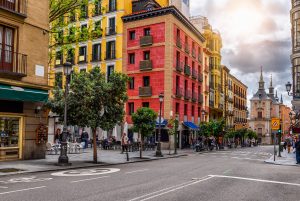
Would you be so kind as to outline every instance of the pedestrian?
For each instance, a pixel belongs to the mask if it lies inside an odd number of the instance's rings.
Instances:
[[[297,164],[300,164],[300,142],[299,137],[296,143],[295,142],[296,156],[296,160]]]
[[[122,153],[126,151],[127,153],[128,151],[128,146],[127,148],[128,144],[128,138],[126,134],[127,133],[123,133],[122,140],[121,139],[122,147]]]
[[[290,154],[292,143],[290,137],[289,139],[287,139],[288,154],[289,152]]]
[[[60,143],[61,135],[61,129],[59,128],[57,128],[55,133],[54,140],[55,143]]]
[[[285,140],[283,146],[284,150],[286,150],[287,146],[287,142]]]
[[[84,144],[84,149],[88,148],[88,141],[89,137],[88,132],[84,130],[81,135],[81,142],[84,142],[85,146]]]

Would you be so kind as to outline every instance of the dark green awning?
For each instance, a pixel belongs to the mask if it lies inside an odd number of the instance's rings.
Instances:
[[[36,102],[46,102],[48,99],[48,91],[46,90],[35,89],[29,88],[20,87],[8,85],[0,84],[0,99],[7,100],[21,101]]]

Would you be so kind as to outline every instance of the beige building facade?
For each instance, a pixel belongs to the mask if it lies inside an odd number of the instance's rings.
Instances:
[[[49,5],[48,1],[5,0],[0,2],[0,160],[36,159],[45,157],[45,143],[47,140],[47,127],[45,126],[47,122],[46,113],[42,108],[43,104],[48,98],[48,44],[49,39],[48,30],[49,25],[48,21]]]

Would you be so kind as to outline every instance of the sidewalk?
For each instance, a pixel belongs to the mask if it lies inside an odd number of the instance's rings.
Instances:
[[[293,166],[298,166],[298,164],[296,164],[296,157],[295,153],[288,153],[287,150],[283,150],[283,152],[281,152],[281,157],[278,157],[278,153],[277,156],[275,158],[275,162],[274,159],[274,154],[273,156],[266,160],[264,161],[267,163],[278,165]]]
[[[126,161],[126,154],[121,154],[120,150],[98,150],[98,164],[93,164],[93,149],[89,148],[85,150],[84,149],[84,153],[76,154],[68,154],[69,161],[73,165],[61,167],[56,165],[58,160],[59,155],[46,155],[46,159],[33,160],[29,160],[9,161],[0,162],[0,177],[9,175],[18,174],[37,172],[45,172],[50,171],[71,169],[80,168],[95,167],[111,165],[130,163],[171,158],[181,157],[193,152],[193,150],[178,150],[178,155],[172,155],[173,151],[172,150],[170,156],[168,150],[164,150],[163,153],[164,157],[160,158],[155,157],[155,151],[143,151],[143,159],[139,159],[139,152],[129,152],[129,161]]]

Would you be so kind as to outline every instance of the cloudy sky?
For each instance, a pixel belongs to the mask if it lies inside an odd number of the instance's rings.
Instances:
[[[290,99],[285,91],[285,83],[291,80],[291,65],[290,61],[291,47],[290,24],[289,13],[291,5],[289,0],[191,0],[191,15],[200,15],[208,17],[209,21],[213,28],[220,31],[223,39],[222,59],[222,63],[231,69],[232,74],[244,82],[248,87],[248,99],[257,91],[260,67],[263,66],[264,74],[264,79],[266,83],[265,88],[269,88],[269,80],[272,73],[273,79],[273,86],[277,89],[279,94],[283,94],[285,104],[290,105]]]

